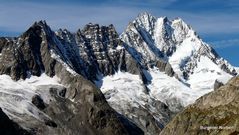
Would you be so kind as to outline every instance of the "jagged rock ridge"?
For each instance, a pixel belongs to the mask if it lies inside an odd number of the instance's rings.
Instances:
[[[83,66],[83,60],[79,59],[71,59],[75,51],[69,52],[69,49],[73,49],[74,45],[67,46],[66,44],[62,44],[61,42],[55,34],[45,22],[40,21],[36,23],[25,32],[24,34],[17,38],[0,38],[1,62],[0,66],[1,76],[1,90],[1,106],[4,112],[14,121],[33,134],[109,134],[142,134],[142,131],[129,121],[125,119],[123,120],[114,110],[110,108],[101,92],[89,81],[85,79],[82,75],[86,75]],[[34,99],[31,104],[32,97],[37,95],[44,100],[40,102],[45,106],[39,108]],[[46,81],[52,81],[55,76],[56,80],[54,85]],[[7,84],[11,84],[10,89]],[[20,93],[24,95],[17,95]],[[21,79],[26,81],[19,80]]]

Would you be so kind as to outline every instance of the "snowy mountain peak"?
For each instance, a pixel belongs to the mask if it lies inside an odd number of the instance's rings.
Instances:
[[[227,72],[234,75],[233,68],[228,68],[232,66],[230,66],[225,60],[221,59],[211,47],[202,41],[193,29],[180,18],[177,18],[171,21],[164,17],[157,18],[147,13],[142,13],[133,21],[121,35],[122,40],[130,47],[134,48],[136,54],[140,57],[140,61],[145,61],[142,63],[148,63],[159,59],[163,59],[170,62],[170,63],[182,78],[188,78],[182,74],[189,74],[193,73],[194,68],[196,68],[201,56],[204,55],[211,59],[214,63],[220,67],[225,64],[227,68],[221,68]]]
[[[136,20],[140,19],[141,20],[151,20],[156,18],[149,13],[147,12],[143,12],[141,13],[137,16]]]
[[[174,32],[173,32],[175,40],[177,41],[175,42],[181,42],[187,37],[194,37],[196,36],[197,38],[196,32],[187,24],[180,18],[177,18],[173,20],[172,23],[171,27],[173,28]]]
[[[153,67],[159,68],[162,64],[156,64],[160,61],[164,60],[164,62],[171,66],[173,70],[175,78],[184,84],[181,86],[177,85],[175,89],[188,89],[188,92],[184,91],[189,95],[191,101],[186,102],[182,99],[179,99],[185,94],[179,95],[175,94],[173,97],[170,93],[175,93],[173,88],[165,86],[158,88],[155,82],[151,80],[152,83],[147,86],[152,87],[149,91],[163,89],[163,90],[167,89],[167,92],[159,93],[158,95],[166,94],[167,100],[176,98],[178,103],[186,105],[186,104],[191,103],[197,98],[202,95],[212,90],[214,86],[214,82],[217,80],[224,83],[233,76],[235,76],[236,72],[234,68],[225,60],[218,55],[213,48],[212,48],[201,39],[199,37],[189,24],[188,26],[180,17],[171,21],[166,19],[165,17],[162,17],[155,19],[155,17],[150,17],[153,18],[151,21],[145,21],[146,23],[142,23],[143,21],[138,21],[138,18],[130,24],[130,26],[122,33],[120,37],[124,41],[126,48],[136,59],[142,66],[152,65],[148,68],[150,69]],[[173,110],[175,110],[175,103],[167,103],[167,101],[163,101]],[[197,91],[198,94],[191,93],[190,91]],[[158,98],[162,101],[166,98],[162,97],[164,99]],[[170,107],[174,106],[173,109]],[[147,15],[143,15],[147,17]],[[161,83],[165,81],[161,81]],[[155,86],[151,86],[155,84]]]
[[[178,24],[184,26],[186,26],[190,28],[192,27],[185,23],[185,22],[182,18],[178,17],[177,17],[171,21],[173,24]]]
[[[154,26],[153,26],[156,20],[156,18],[148,13],[146,12],[139,14],[137,18],[133,21],[133,24],[137,24],[144,29],[148,31],[151,31]]]

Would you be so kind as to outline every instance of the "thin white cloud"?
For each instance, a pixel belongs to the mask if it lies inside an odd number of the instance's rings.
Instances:
[[[239,48],[239,39],[232,39],[230,40],[226,40],[216,41],[209,43],[216,49],[220,49],[234,46],[238,46]]]

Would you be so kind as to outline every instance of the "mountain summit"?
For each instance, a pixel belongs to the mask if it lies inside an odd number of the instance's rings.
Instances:
[[[0,38],[0,107],[3,111],[14,123],[19,125],[19,129],[30,134],[147,134],[151,135],[158,134],[173,117],[173,116],[200,97],[212,91],[225,83],[232,77],[237,75],[237,71],[225,60],[218,55],[214,49],[200,39],[196,32],[180,18],[170,20],[166,17],[157,18],[147,13],[141,13],[136,19],[129,23],[125,31],[119,35],[116,31],[113,25],[105,26],[101,26],[97,24],[89,24],[73,33],[65,29],[60,29],[54,32],[44,21],[36,22],[25,32],[21,36],[12,38]]]
[[[138,60],[143,65],[148,65],[152,62],[158,61],[156,59],[161,59],[170,63],[180,79],[188,79],[189,75],[194,73],[194,69],[196,68],[201,57],[204,56],[217,65],[221,69],[225,72],[233,75],[237,74],[234,68],[226,61],[217,54],[209,45],[202,41],[193,29],[188,25],[180,18],[177,18],[171,21],[164,17],[157,18],[147,13],[141,13],[136,19],[130,23],[126,29],[121,35],[122,40],[130,47],[134,48],[138,53],[136,53]]]

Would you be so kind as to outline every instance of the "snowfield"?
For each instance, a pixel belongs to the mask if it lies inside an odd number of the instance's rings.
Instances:
[[[196,69],[196,73],[190,76],[189,80],[185,82],[180,81],[174,77],[170,77],[156,68],[144,70],[144,74],[145,74],[150,83],[145,86],[142,81],[138,75],[134,75],[130,73],[124,72],[118,72],[111,76],[106,76],[95,82],[101,90],[105,96],[107,100],[112,107],[119,112],[123,112],[127,111],[131,107],[136,107],[148,105],[150,106],[150,100],[157,100],[162,102],[169,106],[170,110],[174,112],[178,112],[184,107],[195,102],[195,100],[204,95],[214,90],[214,86],[215,80],[217,80],[224,83],[228,81],[232,76],[231,76],[223,71],[213,63],[206,57],[202,57],[201,61]],[[144,88],[147,87],[148,89]]]
[[[205,94],[213,90],[214,89],[213,85],[214,87],[215,80],[219,80],[218,81],[223,83],[224,84],[230,79],[233,77],[233,76],[225,72],[221,69],[214,63],[208,58],[204,56],[201,56],[200,61],[194,71],[194,75],[193,73],[189,78],[187,82],[188,83],[190,84],[192,89],[197,90],[197,92]]]
[[[34,95],[38,95],[42,98],[45,103],[49,103],[51,99],[50,92],[46,89],[44,89],[44,86],[49,85],[63,86],[62,85],[58,83],[58,78],[56,77],[52,78],[46,75],[47,74],[43,74],[39,77],[35,76],[31,76],[31,77],[24,80],[15,81],[11,79],[11,77],[7,75],[0,75],[0,106],[7,115],[12,119],[18,120],[22,120],[23,118],[22,117],[29,116],[33,117],[41,121],[47,117],[44,113],[39,110],[36,106],[32,104],[32,98]]]
[[[116,104],[116,105],[113,106],[117,106],[120,108],[116,108],[120,110],[126,109],[130,106],[127,105],[129,104],[133,107],[138,107],[141,105],[145,105],[148,99],[150,99],[149,95],[146,94],[146,90],[144,85],[142,81],[139,77],[138,75],[134,75],[126,72],[117,72],[117,73],[111,76],[107,76],[102,79],[102,83],[101,87],[99,84],[101,83],[97,82],[96,82],[105,96],[108,102]]]
[[[194,102],[198,97],[202,96],[185,85],[177,79],[173,77],[170,77],[164,73],[159,71],[157,68],[153,68],[155,69],[151,69],[148,71],[152,79],[150,84],[147,85],[150,91],[150,95],[154,98],[159,100],[163,102],[170,107],[168,108],[174,112],[177,112],[184,107]]]

